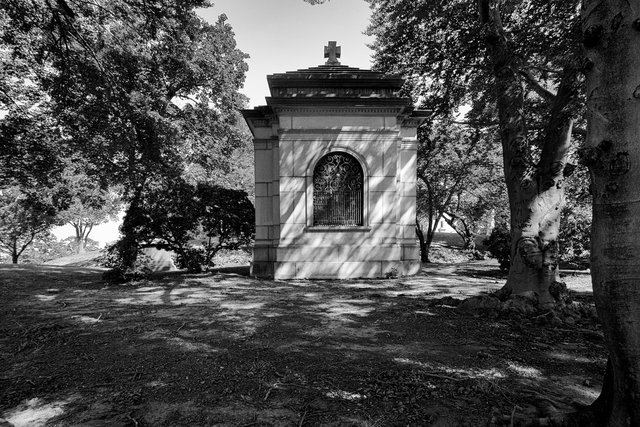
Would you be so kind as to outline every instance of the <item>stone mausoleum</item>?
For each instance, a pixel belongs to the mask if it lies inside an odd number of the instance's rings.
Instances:
[[[410,275],[419,272],[420,260],[415,231],[416,209],[416,132],[426,113],[413,109],[411,99],[398,95],[404,80],[377,72],[340,65],[340,47],[331,41],[325,50],[326,65],[267,76],[271,96],[266,99],[267,105],[243,111],[254,137],[255,173],[256,240],[253,255],[252,274],[259,277],[281,279],[382,277],[392,274]]]

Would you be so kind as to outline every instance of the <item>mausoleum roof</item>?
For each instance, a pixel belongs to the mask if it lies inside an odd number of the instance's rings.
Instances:
[[[337,58],[340,58],[341,48],[332,41],[325,48],[325,58],[329,58],[324,65],[269,75],[267,78],[271,96],[268,100],[269,105],[277,99],[304,98],[402,98],[399,94],[404,82],[401,77],[393,75],[389,76],[377,71],[355,68],[340,64]]]
[[[379,98],[400,98],[399,92],[403,84],[403,79],[397,76],[387,76],[380,72],[362,69],[336,64],[331,64],[275,74],[267,76],[271,97],[275,98],[318,97]]]
[[[269,127],[281,113],[311,114],[392,114],[397,116],[405,126],[419,126],[427,115],[426,111],[416,110],[410,97],[404,96],[400,93],[405,80],[396,75],[387,75],[381,72],[342,65],[339,61],[341,48],[334,41],[330,41],[323,52],[327,61],[324,65],[269,75],[267,79],[271,96],[266,98],[267,105],[257,107],[251,110],[242,110],[243,114],[253,131],[258,127]]]

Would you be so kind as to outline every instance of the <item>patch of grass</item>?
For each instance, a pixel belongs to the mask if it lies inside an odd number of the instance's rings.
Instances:
[[[213,259],[215,267],[223,267],[232,266],[249,265],[252,259],[252,253],[251,249],[240,249],[235,251],[229,250],[221,250],[215,255]]]
[[[443,245],[439,243],[436,243],[431,246],[429,260],[434,263],[453,264],[468,262],[471,258],[470,252],[454,247],[450,247]]]
[[[105,250],[97,250],[95,251],[87,251],[80,254],[76,254],[54,259],[43,263],[47,265],[64,266],[87,267],[100,267],[100,265],[102,258],[105,254]]]

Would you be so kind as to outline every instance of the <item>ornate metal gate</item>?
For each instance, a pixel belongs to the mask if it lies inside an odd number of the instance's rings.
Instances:
[[[363,225],[363,172],[357,160],[351,155],[344,153],[330,153],[321,159],[314,170],[313,181],[313,220],[315,226],[333,226],[337,225],[356,226]]]

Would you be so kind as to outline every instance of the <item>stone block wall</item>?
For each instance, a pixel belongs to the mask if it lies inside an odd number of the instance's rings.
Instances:
[[[395,116],[354,116],[345,114],[333,116],[308,116],[280,115],[278,119],[277,139],[256,140],[256,195],[257,225],[253,269],[254,274],[278,279],[311,278],[382,277],[393,272],[401,274],[415,274],[419,268],[419,258],[415,238],[416,150],[415,137],[402,137]],[[313,172],[316,164],[324,156],[335,151],[349,153],[360,162],[364,175],[363,225],[359,227],[313,227]]]
[[[426,114],[413,108],[410,100],[399,95],[403,83],[402,79],[372,71],[348,67],[334,62],[322,66],[267,76],[271,93],[266,106],[242,111],[254,135],[256,179],[255,196],[256,218],[256,235],[252,272],[256,276],[280,279],[381,277],[394,273],[409,275],[419,272],[420,263],[415,231],[416,207],[416,131]],[[313,177],[315,167],[322,158],[332,152],[346,153],[359,162],[363,173],[362,226],[314,226]]]

